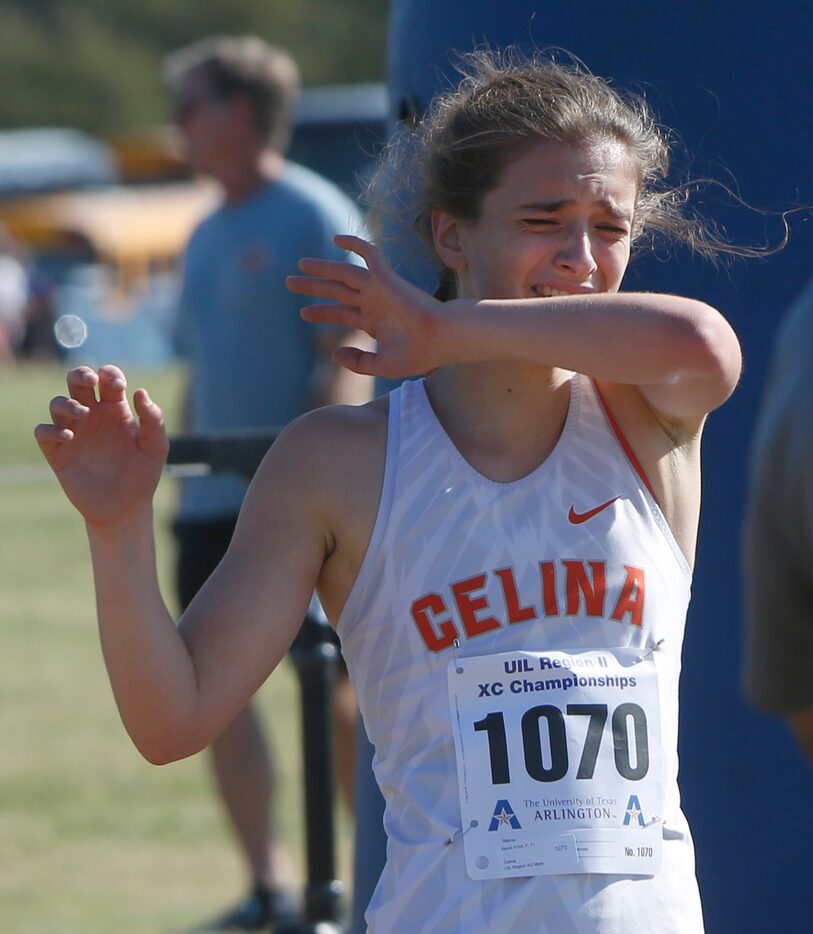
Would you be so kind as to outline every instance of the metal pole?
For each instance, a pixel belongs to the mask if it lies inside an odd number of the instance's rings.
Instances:
[[[335,635],[326,622],[308,614],[289,653],[299,676],[301,695],[308,883],[305,888],[304,907],[305,928],[296,928],[297,934],[301,931],[342,931],[342,900],[344,886],[335,876],[334,781],[334,761],[332,737],[332,700],[339,650]],[[315,927],[307,923],[332,921],[332,925]]]

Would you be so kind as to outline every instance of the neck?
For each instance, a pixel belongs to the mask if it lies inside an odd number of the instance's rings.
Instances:
[[[430,374],[427,379],[427,385],[440,396],[447,397],[458,409],[495,410],[501,420],[506,414],[505,407],[539,410],[540,406],[544,406],[569,379],[569,371],[526,363],[518,363],[514,361],[489,361],[481,363],[455,364],[441,367]]]
[[[438,418],[452,440],[466,459],[489,477],[514,479],[526,474],[544,460],[554,448],[563,427],[569,403],[569,371],[500,362],[483,364],[447,366],[436,371],[427,378],[427,392]]]
[[[226,168],[219,174],[218,180],[223,186],[226,203],[232,205],[248,199],[270,182],[279,178],[284,168],[284,160],[280,153],[273,150],[262,150],[246,161]]]

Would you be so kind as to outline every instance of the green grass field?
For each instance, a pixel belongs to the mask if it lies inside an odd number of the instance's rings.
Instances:
[[[32,436],[34,424],[46,418],[49,398],[65,390],[61,367],[0,368],[0,587],[0,631],[3,665],[0,711],[0,928],[5,934],[179,932],[221,909],[243,892],[243,870],[211,790],[204,756],[159,768],[142,761],[120,724],[104,672],[96,631],[89,561],[83,526],[54,481],[42,472],[43,461]],[[299,866],[303,866],[299,723],[289,712],[298,709],[298,688],[286,662],[260,691],[259,701],[276,748],[286,753],[278,758],[281,788],[278,809],[279,827]],[[172,543],[167,531],[175,496],[174,480],[161,482],[156,505],[160,570],[166,596],[171,599]],[[170,430],[176,425],[182,374],[171,370],[129,375],[131,387],[146,385],[165,409]],[[350,857],[350,820],[340,815],[340,875],[347,880]]]

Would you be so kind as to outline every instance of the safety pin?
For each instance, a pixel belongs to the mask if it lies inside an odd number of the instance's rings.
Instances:
[[[664,644],[666,638],[661,638],[649,648],[649,650],[642,655],[638,656],[635,663],[640,663],[650,656]]]
[[[476,820],[472,820],[468,828],[457,830],[443,842],[443,846],[450,846],[458,836],[461,837],[471,829],[476,828],[480,823]]]
[[[460,648],[460,642],[458,638],[455,638],[452,643],[454,660],[455,662],[455,670],[457,674],[461,674],[465,671],[461,666],[460,661],[457,650]]]

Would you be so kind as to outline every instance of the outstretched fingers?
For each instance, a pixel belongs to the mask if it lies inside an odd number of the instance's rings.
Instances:
[[[86,406],[90,406],[97,401],[96,390],[99,380],[98,374],[90,366],[82,366],[71,369],[67,374],[66,380],[69,396]]]
[[[51,422],[37,425],[34,432],[36,440],[47,458],[73,439],[85,423],[93,435],[93,425],[103,424],[102,436],[107,436],[116,425],[125,425],[133,437],[138,436],[138,445],[148,455],[159,459],[166,456],[168,445],[161,409],[152,401],[145,389],[136,390],[133,397],[134,407],[139,420],[139,426],[133,420],[126,393],[127,384],[123,371],[114,365],[104,365],[97,371],[85,366],[74,368],[67,375],[68,396],[57,396],[50,401],[49,412]]]
[[[301,317],[307,322],[316,324],[327,323],[344,326],[353,330],[362,329],[360,318],[360,312],[358,308],[340,304],[322,304],[318,305],[304,306],[300,311]]]
[[[382,264],[387,262],[381,250],[372,243],[359,237],[351,235],[338,235],[334,237],[334,243],[341,249],[354,253],[362,258],[365,262],[369,270],[374,270]]]
[[[89,407],[81,403],[76,399],[63,396],[57,396],[52,399],[49,408],[49,413],[53,423],[58,428],[65,428],[72,429],[79,420],[86,418],[90,411]]]
[[[74,432],[70,429],[65,427],[60,427],[52,423],[40,423],[35,427],[34,432],[35,439],[43,454],[47,457],[60,446],[72,440],[74,436]]]
[[[76,367],[67,373],[67,384],[70,396],[82,404],[89,407],[98,401],[118,403],[126,400],[126,381],[123,371],[117,366],[109,364],[100,367],[97,371],[87,366]]]
[[[67,378],[72,397],[59,396],[52,400],[50,410],[52,423],[35,427],[35,436],[43,454],[53,470],[68,498],[83,516],[89,528],[110,527],[146,510],[158,484],[169,447],[161,411],[144,389],[135,390],[132,407],[127,401],[125,376],[118,367],[107,365],[96,371],[88,369],[71,370]],[[76,396],[89,400],[86,406]]]
[[[335,280],[342,283],[352,289],[360,290],[369,279],[369,272],[362,267],[348,262],[343,262],[307,257],[303,257],[298,264],[299,269],[308,277],[317,277],[327,280]]]
[[[379,362],[379,353],[366,351],[350,346],[343,346],[334,351],[333,360],[339,365],[353,372],[363,375],[375,376],[384,375]]]
[[[314,277],[296,276],[289,276],[286,280],[287,287],[294,292],[352,306],[358,306],[360,302],[360,295],[359,291],[348,286],[341,282],[334,280],[328,280]]]
[[[148,456],[163,460],[168,453],[169,445],[164,422],[162,410],[150,397],[146,389],[140,388],[133,393],[133,405],[139,420],[140,428],[139,448]]]
[[[98,369],[99,389],[99,402],[115,403],[126,402],[126,389],[127,385],[125,375],[121,369],[113,365],[107,364]]]
[[[88,416],[90,408],[72,397],[58,396],[52,399],[49,406],[49,414],[51,418],[51,423],[42,423],[36,426],[34,433],[38,444],[46,456],[60,445],[73,440],[76,425]]]
[[[351,307],[358,307],[360,300],[360,293],[369,279],[368,271],[352,264],[304,257],[299,263],[299,268],[305,274],[286,277],[286,285],[292,291],[299,294],[321,298]]]

